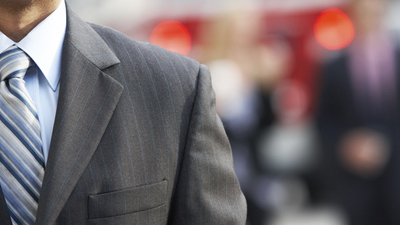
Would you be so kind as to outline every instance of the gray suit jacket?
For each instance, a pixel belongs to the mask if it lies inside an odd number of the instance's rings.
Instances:
[[[36,224],[44,225],[117,224],[187,224],[246,224],[246,204],[233,170],[231,151],[222,125],[216,113],[214,96],[207,68],[190,59],[149,44],[136,42],[110,29],[95,25],[89,25],[81,20],[68,9],[67,31],[64,44],[59,99],[53,135],[38,208]],[[4,198],[0,193],[0,224],[11,224]]]

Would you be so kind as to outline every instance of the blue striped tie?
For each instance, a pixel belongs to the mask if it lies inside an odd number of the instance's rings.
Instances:
[[[0,54],[0,75],[1,79],[0,88],[0,183],[3,191],[13,224],[34,224],[36,219],[36,214],[38,206],[40,187],[41,189],[44,172],[44,162],[40,132],[40,125],[35,107],[27,91],[23,78],[28,68],[31,64],[30,58],[20,49],[17,46],[13,45]]]

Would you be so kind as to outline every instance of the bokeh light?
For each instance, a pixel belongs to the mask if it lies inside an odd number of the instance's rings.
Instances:
[[[355,32],[353,24],[349,17],[342,11],[336,8],[332,8],[325,11],[320,14],[316,21],[314,25],[314,31],[317,42],[324,47],[331,50],[336,50],[344,48],[349,45],[355,36]]]
[[[190,34],[188,30],[184,25],[177,21],[163,21],[156,26],[152,32],[150,38],[150,42],[154,44],[162,47],[170,51],[179,53],[183,55],[187,55],[190,51],[191,47],[191,38]]]

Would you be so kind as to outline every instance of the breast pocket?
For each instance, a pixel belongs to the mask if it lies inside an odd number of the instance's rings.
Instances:
[[[150,185],[142,186],[124,190],[112,192],[90,195],[88,201],[88,207],[89,219],[96,219],[114,217],[119,217],[125,215],[139,212],[152,209],[158,208],[162,206],[166,203],[167,182],[165,179],[164,181]]]

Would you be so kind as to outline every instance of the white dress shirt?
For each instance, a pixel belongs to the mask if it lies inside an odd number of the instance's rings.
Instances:
[[[60,4],[56,10],[38,25],[24,38],[20,42],[16,43],[0,32],[0,52],[2,52],[12,45],[15,44],[32,58],[36,65],[28,70],[24,78],[27,89],[36,107],[41,128],[41,133],[42,145],[45,162],[47,161],[55,117],[58,99],[62,49],[66,28],[66,9],[64,0],[62,0]]]

